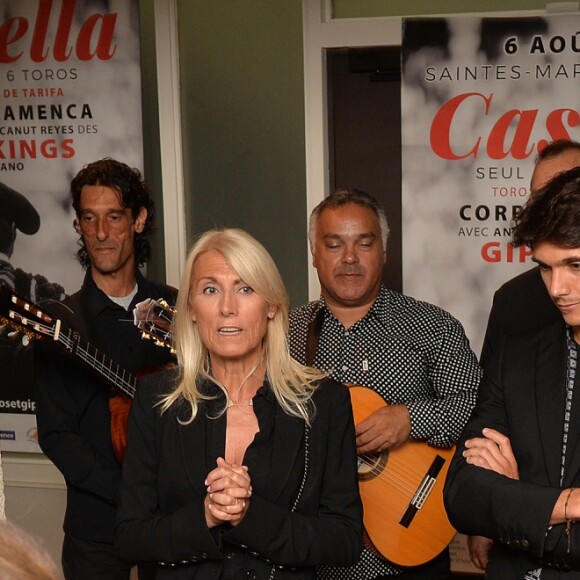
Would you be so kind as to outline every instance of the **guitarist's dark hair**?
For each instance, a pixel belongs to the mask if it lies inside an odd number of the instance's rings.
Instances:
[[[71,183],[72,204],[78,219],[80,210],[80,201],[82,188],[87,185],[100,185],[111,188],[120,194],[123,207],[130,209],[134,220],[136,219],[141,209],[145,208],[147,212],[147,217],[143,231],[135,234],[134,246],[135,250],[135,259],[138,266],[144,265],[151,256],[151,246],[147,237],[152,230],[154,211],[154,204],[140,171],[112,158],[105,158],[89,164],[82,168],[73,179]],[[83,240],[81,236],[78,242],[80,248],[77,253],[78,260],[84,268],[89,268],[90,260]]]

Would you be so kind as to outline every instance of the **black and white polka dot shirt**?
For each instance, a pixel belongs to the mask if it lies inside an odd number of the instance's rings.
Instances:
[[[368,386],[374,388],[389,404],[406,404],[411,418],[411,438],[423,440],[435,446],[450,446],[456,442],[475,405],[481,370],[460,322],[442,309],[382,287],[380,294],[367,314],[347,330],[333,315],[326,306],[323,298],[293,310],[290,315],[290,349],[293,356],[303,364],[306,359],[306,347],[309,325],[321,308],[325,311],[317,350],[313,366],[326,371],[339,382]],[[319,578],[370,580],[382,575],[398,574],[401,570],[366,548],[355,567],[324,569],[319,571]]]

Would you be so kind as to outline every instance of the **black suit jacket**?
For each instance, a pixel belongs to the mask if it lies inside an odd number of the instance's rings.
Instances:
[[[543,329],[507,337],[499,351],[497,360],[491,361],[485,372],[475,410],[463,433],[449,471],[444,491],[445,502],[451,522],[460,532],[494,538],[486,579],[522,579],[524,572],[543,565],[542,579],[561,578],[580,578],[580,523],[572,526],[571,553],[567,554],[565,525],[556,525],[550,528],[548,524],[554,505],[563,488],[580,485],[580,392],[574,394],[567,454],[567,461],[563,486],[559,483],[565,401],[565,388],[567,357],[566,331],[559,321]],[[512,480],[489,470],[466,464],[462,455],[465,439],[481,436],[483,427],[495,428],[509,437],[519,468],[520,480]],[[554,567],[574,569],[562,576]]]
[[[355,562],[362,548],[362,508],[358,491],[354,425],[349,394],[345,387],[331,380],[324,381],[314,395],[316,415],[308,437],[309,454],[306,483],[300,493],[305,461],[305,422],[283,412],[268,388],[263,387],[253,401],[261,433],[268,433],[266,468],[248,460],[250,448],[246,454],[253,491],[245,517],[236,528],[226,525],[210,530],[206,526],[203,503],[206,494],[205,477],[215,466],[216,457],[224,454],[226,417],[210,418],[225,403],[218,387],[206,385],[211,394],[221,395],[219,399],[203,403],[194,421],[187,425],[178,423],[189,416],[189,406],[184,404],[163,414],[154,406],[161,394],[174,389],[175,372],[167,371],[146,377],[140,384],[131,412],[116,539],[123,556],[130,559],[163,562],[156,578],[219,578],[226,557],[243,558],[245,577],[268,579],[273,565],[280,566],[274,578],[314,578],[314,565],[321,563],[345,565]],[[300,499],[294,512],[290,508],[300,494]]]
[[[493,299],[493,303],[489,316],[480,359],[481,366],[484,370],[490,359],[496,356],[502,338],[509,334],[539,328],[558,321],[563,325],[563,319],[559,311],[552,301],[542,279],[539,267],[535,267],[513,278],[501,286],[496,292]]]

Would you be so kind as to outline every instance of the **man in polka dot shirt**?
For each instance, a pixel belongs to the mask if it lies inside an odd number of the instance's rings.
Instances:
[[[385,399],[386,404],[356,426],[358,454],[382,451],[398,445],[410,438],[424,441],[435,446],[451,446],[457,441],[475,403],[481,371],[461,324],[448,313],[437,307],[387,289],[381,282],[386,256],[388,225],[384,210],[372,196],[357,190],[340,189],[324,200],[312,212],[309,229],[310,248],[321,285],[321,298],[294,310],[290,317],[290,346],[294,358],[329,372],[332,377],[344,383],[364,385],[373,389]],[[429,563],[403,570],[366,547],[359,561],[353,568],[320,568],[318,578],[369,580],[397,576],[401,578],[447,579],[451,575],[448,549]]]

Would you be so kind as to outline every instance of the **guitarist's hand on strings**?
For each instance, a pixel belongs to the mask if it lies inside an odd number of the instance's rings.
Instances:
[[[249,500],[252,492],[251,485],[251,479],[248,472],[247,467],[230,464],[220,457],[217,461],[217,467],[210,472],[206,478],[207,494],[204,501],[206,521],[209,528],[228,522],[234,526],[238,525],[246,514],[249,504]]]
[[[463,455],[467,463],[488,469],[512,479],[519,479],[518,465],[512,450],[509,438],[496,430],[489,428],[483,428],[482,433],[483,437],[468,439],[465,443],[465,448]]]
[[[356,426],[356,434],[357,454],[362,455],[368,453],[379,452],[396,446],[408,440],[411,430],[411,422],[408,410],[405,405],[390,405],[379,408]]]

